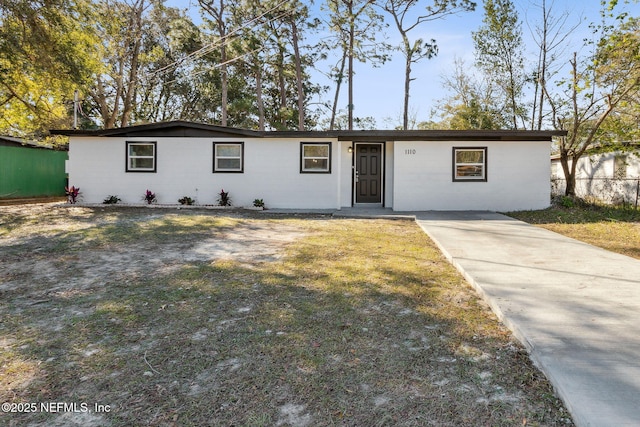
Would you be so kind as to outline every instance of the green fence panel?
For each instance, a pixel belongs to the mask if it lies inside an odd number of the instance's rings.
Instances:
[[[65,196],[64,188],[66,184],[65,161],[68,156],[68,152],[37,148],[14,146],[0,146],[0,198],[40,197],[45,196]]]

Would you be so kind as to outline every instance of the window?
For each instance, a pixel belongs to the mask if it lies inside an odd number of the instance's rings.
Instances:
[[[614,161],[613,178],[616,179],[627,179],[627,155],[621,154],[616,154],[614,157]]]
[[[479,181],[483,182],[487,181],[487,175],[486,171],[487,163],[487,147],[477,148],[478,147],[461,148],[453,147],[453,181]]]
[[[244,142],[226,142],[224,143],[214,142],[214,150],[213,173],[243,173],[244,163]]]
[[[126,142],[127,156],[126,172],[156,172],[156,157],[157,153],[156,148],[156,142]]]
[[[301,145],[301,173],[331,173],[331,143],[303,143]]]

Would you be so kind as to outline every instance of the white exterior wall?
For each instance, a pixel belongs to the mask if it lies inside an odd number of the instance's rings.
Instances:
[[[341,163],[339,159],[340,145],[337,140],[328,139],[316,140],[305,139],[304,142],[332,142],[332,173],[300,173],[300,140],[276,140],[229,138],[216,138],[215,142],[244,142],[244,173],[213,173],[213,138],[138,138],[72,137],[70,143],[68,169],[70,185],[80,186],[82,203],[101,203],[108,195],[116,195],[121,198],[123,203],[142,203],[144,192],[148,189],[156,193],[159,204],[178,204],[178,199],[187,196],[194,198],[198,204],[217,204],[217,198],[221,189],[228,190],[233,206],[251,206],[254,199],[263,199],[266,206],[273,208],[308,208],[313,209],[340,208],[340,181]],[[126,172],[126,141],[157,141],[157,169],[155,173],[143,172]]]
[[[354,144],[349,141],[340,141],[340,196],[339,207],[351,207],[352,203],[353,158],[353,154],[349,152],[349,147],[353,148]]]
[[[413,210],[475,210],[510,211],[547,208],[550,204],[550,141],[532,142],[488,141],[468,142],[445,141],[414,142],[396,141],[394,145],[394,185],[393,208],[398,211]],[[453,182],[452,174],[453,164],[453,147],[487,147],[487,182]]]
[[[394,164],[395,166],[394,157],[394,149],[395,143],[391,141],[387,141],[385,145],[385,159],[384,157],[385,165],[385,169],[384,202],[384,207],[394,207]]]
[[[268,208],[337,209],[351,206],[353,194],[353,155],[347,151],[354,143],[330,138],[322,139],[205,138],[95,137],[71,137],[68,163],[69,183],[81,188],[81,202],[100,203],[110,195],[117,195],[125,203],[142,203],[145,190],[156,192],[159,204],[178,204],[178,199],[185,196],[193,197],[198,205],[216,204],[220,189],[228,190],[233,206],[251,206],[254,199],[263,199]],[[550,185],[550,141],[526,142],[387,141],[385,145],[384,186],[384,205],[398,211],[421,210],[483,210],[504,211],[545,208],[549,205]],[[487,182],[452,182],[453,147],[487,147]],[[244,142],[244,173],[213,173],[213,140],[217,142]],[[331,173],[300,173],[300,142],[331,142]],[[157,172],[126,172],[126,141],[155,141],[157,145]]]
[[[616,152],[610,152],[581,157],[578,161],[576,168],[576,195],[585,198],[594,198],[606,203],[618,204],[623,203],[634,203],[639,198],[640,158],[636,152],[620,153],[626,156],[626,178],[618,178],[614,172]],[[557,195],[564,195],[566,187],[565,176],[559,159],[555,158],[551,161],[552,169],[552,194]]]
[[[595,178],[603,178],[614,179],[614,165],[616,154],[626,155],[626,177],[635,178],[640,175],[640,154],[631,152],[627,153],[621,153],[612,152],[588,156],[584,156],[579,159],[576,168],[576,177],[580,179]],[[562,167],[559,159],[554,158],[552,161],[552,174],[558,178],[564,178]]]

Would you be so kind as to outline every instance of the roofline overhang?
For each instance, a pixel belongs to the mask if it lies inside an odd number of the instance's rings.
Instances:
[[[54,147],[50,145],[42,145],[35,141],[15,137],[7,136],[0,136],[0,145],[4,146],[23,147],[35,149],[40,149],[58,151],[67,151],[66,147]]]
[[[196,137],[241,137],[264,138],[333,138],[343,141],[407,141],[420,140],[435,141],[443,139],[465,141],[531,141],[550,140],[554,137],[566,136],[567,131],[490,130],[343,130],[321,131],[259,131],[184,121],[172,121],[108,129],[86,130],[50,130],[51,134],[73,137],[78,136],[105,137],[150,137],[173,136]]]
[[[187,131],[201,131],[215,133],[244,136],[256,136],[259,132],[251,130],[236,128],[213,125],[186,121],[171,121],[167,122],[162,122],[107,129],[94,129],[90,130],[74,129],[51,130],[50,133],[54,135],[73,136],[138,136],[144,136],[144,134],[150,134],[173,129],[182,129],[184,133],[190,133]]]

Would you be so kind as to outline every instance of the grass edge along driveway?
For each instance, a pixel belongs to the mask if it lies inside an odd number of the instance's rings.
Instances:
[[[506,214],[520,220],[610,251],[640,259],[640,210],[631,207],[603,205],[588,203],[579,200],[565,199],[571,201],[570,205],[564,206],[557,204],[547,209],[535,211],[510,212]]]

